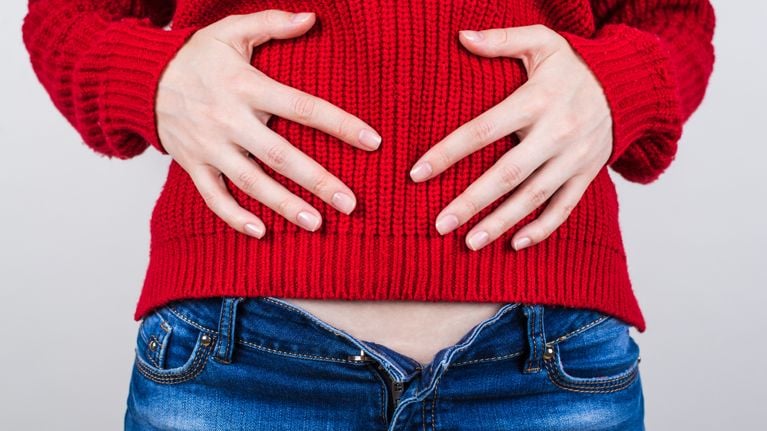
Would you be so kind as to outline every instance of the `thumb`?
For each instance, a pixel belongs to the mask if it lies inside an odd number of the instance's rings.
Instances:
[[[527,66],[529,58],[549,51],[554,41],[553,31],[542,25],[534,25],[489,29],[478,31],[464,30],[459,32],[459,38],[462,44],[470,51],[475,54],[487,57],[493,57],[504,56],[524,59]]]
[[[252,49],[254,46],[262,44],[271,39],[281,39],[292,38],[303,34],[311,28],[316,20],[316,15],[312,12],[304,12],[296,13],[274,9],[269,9],[249,14],[231,15],[224,19],[221,28],[222,34],[218,35],[228,40],[240,42]]]

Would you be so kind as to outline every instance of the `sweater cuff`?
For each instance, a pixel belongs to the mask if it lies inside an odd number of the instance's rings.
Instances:
[[[80,65],[78,73],[91,74],[95,79],[89,81],[99,85],[98,96],[92,100],[99,105],[100,118],[99,122],[103,132],[116,147],[123,149],[145,147],[147,142],[163,154],[168,154],[162,145],[157,132],[155,104],[159,80],[167,65],[187,40],[199,27],[168,30],[155,26],[147,19],[141,20],[127,20],[111,25],[97,45],[89,52]],[[131,154],[136,151],[124,151],[120,153]]]
[[[613,126],[613,150],[606,164],[611,165],[623,155],[632,143],[647,143],[653,147],[666,146],[666,151],[673,153],[681,135],[682,121],[680,111],[680,101],[674,77],[670,69],[670,59],[660,38],[655,35],[624,24],[607,24],[599,30],[595,37],[589,38],[567,32],[559,32],[589,67],[600,83],[611,111]]]

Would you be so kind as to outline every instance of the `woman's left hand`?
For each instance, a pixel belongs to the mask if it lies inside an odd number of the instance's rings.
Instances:
[[[535,209],[552,197],[546,208],[537,219],[521,228],[514,236],[512,243],[517,250],[543,240],[565,221],[593,179],[604,166],[612,152],[612,122],[610,110],[600,84],[587,66],[562,36],[542,24],[518,27],[460,32],[460,41],[472,53],[487,57],[507,56],[522,59],[529,79],[500,103],[459,127],[426,152],[414,165],[409,175],[417,182],[433,178],[464,157],[509,134],[516,133],[520,141],[440,212],[436,220],[436,229],[443,235],[454,230],[501,196],[515,188],[515,193],[467,233],[466,244],[473,250],[478,250],[496,239]]]

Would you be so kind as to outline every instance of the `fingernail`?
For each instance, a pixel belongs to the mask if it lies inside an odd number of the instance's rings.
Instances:
[[[316,230],[319,226],[320,222],[319,218],[313,214],[305,211],[300,211],[297,216],[297,220],[300,225],[308,230],[312,231]]]
[[[477,250],[487,244],[489,240],[489,234],[484,231],[480,231],[473,234],[469,239],[469,245],[473,250]]]
[[[249,234],[258,238],[260,238],[264,235],[265,231],[264,228],[258,225],[250,223],[246,223],[245,225],[245,229]]]
[[[514,242],[514,249],[519,250],[530,245],[531,241],[531,239],[527,237],[524,237]]]
[[[360,131],[358,138],[361,144],[366,147],[372,149],[377,149],[380,144],[382,139],[380,135],[373,131],[368,129],[364,129]]]
[[[484,39],[484,35],[480,32],[473,31],[469,30],[464,30],[460,32],[464,35],[464,37],[467,39],[474,42],[477,42],[483,39]]]
[[[411,178],[415,181],[420,181],[426,179],[432,173],[432,169],[431,165],[427,162],[422,162],[414,166],[410,173]]]
[[[353,198],[347,194],[340,192],[336,192],[332,197],[332,202],[335,207],[348,215],[355,207],[355,202]]]
[[[300,12],[302,13],[298,13],[294,14],[291,18],[291,21],[295,23],[299,23],[304,22],[310,18],[312,14],[311,12]]]
[[[448,233],[457,228],[459,224],[459,220],[455,215],[451,214],[446,215],[441,217],[437,220],[436,224],[436,228],[440,234],[444,234]]]

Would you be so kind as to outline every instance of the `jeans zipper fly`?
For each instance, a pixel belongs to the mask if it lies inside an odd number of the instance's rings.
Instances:
[[[399,402],[400,397],[404,390],[404,383],[399,381],[393,380],[390,379],[390,388],[392,396],[393,406],[396,408]]]

